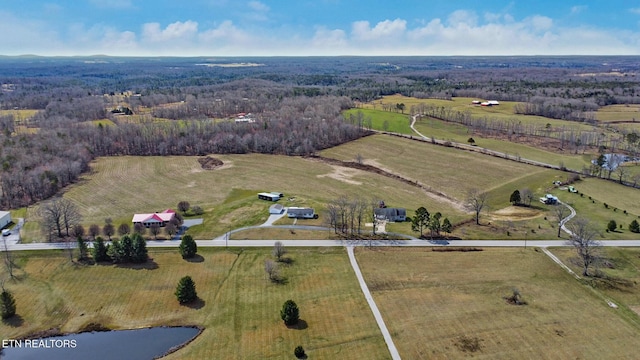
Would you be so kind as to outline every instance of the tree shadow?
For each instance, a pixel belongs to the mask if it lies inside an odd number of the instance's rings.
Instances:
[[[198,297],[198,298],[193,301],[188,303],[182,304],[180,305],[196,310],[198,310],[204,307],[206,303],[205,302],[205,301]]]
[[[196,254],[192,257],[191,258],[187,258],[183,259],[185,260],[192,263],[200,263],[204,262],[204,257],[198,254]]]
[[[275,276],[270,277],[270,281],[275,284],[278,285],[285,285],[288,283],[288,279],[286,277],[282,277],[282,276],[277,275]]]
[[[303,330],[308,328],[308,325],[306,321],[301,319],[299,319],[297,323],[292,325],[287,325],[287,328],[290,329],[299,330]]]
[[[295,260],[289,257],[282,257],[277,261],[280,263],[287,265],[292,265],[295,261]]]
[[[23,325],[24,321],[24,319],[18,314],[16,314],[10,318],[6,319],[2,319],[2,323],[12,327],[19,327]]]
[[[134,263],[120,263],[114,265],[119,268],[123,268],[137,270],[154,270],[159,268],[158,264],[152,259],[149,259],[147,262],[138,264]]]

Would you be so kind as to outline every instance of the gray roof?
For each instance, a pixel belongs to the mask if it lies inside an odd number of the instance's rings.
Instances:
[[[405,216],[406,218],[406,209],[402,208],[376,208],[374,211],[375,215],[382,216],[386,216],[384,217],[391,218],[401,216]]]

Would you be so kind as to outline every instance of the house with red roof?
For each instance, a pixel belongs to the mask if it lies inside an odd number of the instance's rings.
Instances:
[[[139,223],[143,225],[148,228],[155,224],[163,228],[166,224],[174,219],[176,215],[174,210],[168,209],[161,212],[141,214],[134,214],[132,221],[134,226]]]

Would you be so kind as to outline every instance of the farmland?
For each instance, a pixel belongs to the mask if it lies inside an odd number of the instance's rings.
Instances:
[[[144,266],[72,265],[64,253],[19,254],[22,280],[10,286],[18,303],[20,327],[0,322],[0,334],[13,338],[36,331],[57,327],[63,332],[74,332],[93,322],[114,329],[123,329],[163,325],[197,325],[205,328],[204,332],[187,347],[167,359],[243,359],[288,358],[297,345],[302,345],[313,358],[334,358],[341,355],[353,359],[389,359],[384,342],[354,276],[344,249],[291,249],[287,256],[292,259],[292,264],[282,268],[281,274],[288,279],[285,285],[271,284],[264,273],[264,260],[270,257],[270,249],[258,249],[229,251],[201,249],[201,262],[187,262],[174,250],[152,250],[152,262]],[[193,307],[179,305],[173,293],[179,278],[189,274],[195,281],[200,301]],[[286,329],[279,317],[280,308],[286,299],[293,299],[299,306],[305,326],[298,329]]]
[[[532,250],[494,249],[477,252],[433,252],[429,249],[361,249],[356,254],[369,287],[403,358],[418,359],[439,359],[462,358],[472,356],[490,359],[533,358],[582,358],[615,359],[635,357],[638,340],[639,317],[619,313],[612,309],[596,294],[578,282],[543,254]],[[503,297],[511,296],[513,287],[518,289],[527,305],[519,306],[508,304]],[[464,340],[478,340],[479,350],[473,352],[464,347]]]

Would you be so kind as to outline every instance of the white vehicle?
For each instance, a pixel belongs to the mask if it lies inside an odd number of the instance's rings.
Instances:
[[[10,229],[3,229],[2,232],[2,236],[7,236],[11,234],[11,233]]]

